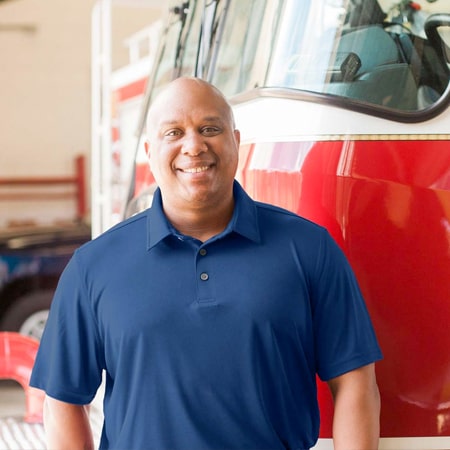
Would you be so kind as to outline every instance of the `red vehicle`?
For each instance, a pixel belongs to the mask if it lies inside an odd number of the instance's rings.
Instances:
[[[376,368],[382,400],[380,449],[450,449],[450,444],[450,256],[450,1],[294,0],[221,0],[206,2],[191,0],[181,4],[172,2],[153,73],[146,82],[147,94],[139,92],[144,111],[157,91],[168,81],[184,74],[205,78],[220,88],[230,99],[242,137],[238,179],[253,198],[282,206],[327,227],[346,254],[359,280],[385,356]],[[144,155],[143,144],[138,144],[128,215],[148,205],[154,186]],[[326,385],[318,385],[322,415],[321,439],[317,448],[330,448],[332,406]],[[144,123],[141,119],[141,142],[145,135]],[[122,98],[119,109],[130,99]]]

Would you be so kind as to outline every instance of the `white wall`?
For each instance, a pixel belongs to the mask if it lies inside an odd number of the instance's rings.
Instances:
[[[71,175],[74,171],[74,156],[81,153],[89,157],[90,150],[91,74],[91,10],[96,0],[63,1],[59,0],[11,0],[0,5],[0,178],[17,176],[30,177]],[[10,220],[33,220],[37,222],[72,219],[75,213],[75,203],[68,201],[27,201],[15,202],[0,200],[0,228]],[[131,8],[113,6],[113,41],[114,49],[113,66],[122,66],[126,61],[126,52],[122,44],[124,38],[160,17],[160,8],[147,8],[143,14],[142,8]],[[34,27],[34,31],[24,31],[19,25],[27,25]],[[6,192],[5,188],[0,188],[0,194]]]

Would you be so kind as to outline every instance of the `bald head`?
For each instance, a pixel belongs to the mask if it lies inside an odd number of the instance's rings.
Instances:
[[[147,118],[147,133],[151,135],[158,126],[164,112],[168,110],[174,111],[187,106],[194,108],[198,106],[204,108],[205,103],[214,103],[215,107],[219,109],[224,119],[228,121],[232,129],[236,128],[232,109],[221,91],[211,84],[199,78],[189,77],[180,77],[170,83],[156,96],[149,110]]]

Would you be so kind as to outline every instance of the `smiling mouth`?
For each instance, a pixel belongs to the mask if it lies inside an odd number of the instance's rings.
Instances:
[[[196,167],[181,169],[182,172],[187,173],[199,173],[204,172],[210,169],[210,166],[199,166],[201,167]]]

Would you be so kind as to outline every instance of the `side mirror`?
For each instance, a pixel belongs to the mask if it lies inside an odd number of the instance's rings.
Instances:
[[[434,14],[428,17],[424,25],[424,30],[428,39],[440,56],[448,63],[450,63],[450,14],[441,13],[437,14]]]

